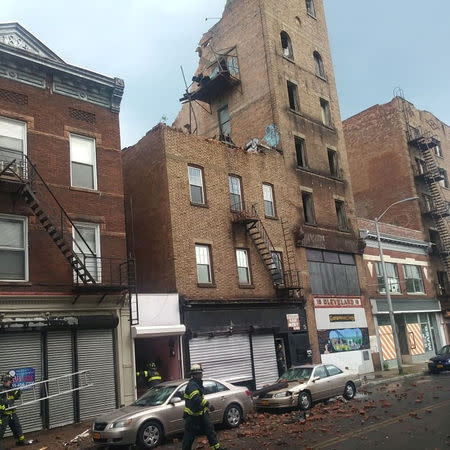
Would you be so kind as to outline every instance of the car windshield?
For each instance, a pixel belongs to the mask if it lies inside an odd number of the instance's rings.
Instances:
[[[281,375],[278,381],[278,382],[287,381],[295,381],[306,380],[310,378],[313,369],[311,368],[291,368]]]
[[[438,353],[439,354],[450,354],[450,345],[447,345],[443,347]]]
[[[134,405],[139,406],[157,406],[163,404],[174,391],[178,386],[176,385],[156,385],[148,390],[147,392],[134,402]]]

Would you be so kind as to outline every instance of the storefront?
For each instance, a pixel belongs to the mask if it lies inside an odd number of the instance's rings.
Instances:
[[[33,431],[45,428],[52,428],[92,418],[119,405],[119,396],[117,379],[116,328],[120,322],[117,315],[63,315],[57,316],[36,314],[32,315],[24,314],[13,318],[6,315],[0,322],[0,368],[2,372],[27,370],[31,383],[89,369],[89,380],[93,386],[19,408],[19,413],[24,431]],[[24,391],[23,395],[24,401],[31,400],[31,392]],[[66,380],[61,389],[74,388]],[[58,393],[51,390],[50,395]]]
[[[184,309],[184,321],[187,328],[187,335],[185,340],[186,358],[190,362],[197,362],[203,365],[205,376],[211,376],[254,389],[275,382],[283,371],[289,366],[310,362],[311,355],[304,308],[300,305],[285,305],[266,302],[255,304],[235,304],[221,305],[204,302],[188,302]]]
[[[136,301],[132,298],[132,304],[136,305],[137,311],[138,323],[131,327],[131,333],[134,340],[135,362],[136,371],[145,370],[149,363],[155,363],[163,380],[175,380],[184,377],[181,338],[185,331],[185,326],[180,323],[180,310],[178,294],[139,294]],[[138,395],[146,388],[143,384],[138,390]]]
[[[361,374],[372,372],[374,369],[370,351],[370,343],[366,317],[362,297],[358,296],[313,296],[316,323],[322,363],[330,363],[342,368],[347,367]]]
[[[403,363],[408,364],[421,363],[425,362],[441,348],[445,342],[443,323],[439,301],[435,299],[405,299],[397,298],[392,300],[395,321],[398,332],[399,344]],[[388,312],[387,299],[371,299],[371,305],[375,320],[378,342],[381,353],[382,361],[390,367],[396,367],[396,354],[392,329]]]

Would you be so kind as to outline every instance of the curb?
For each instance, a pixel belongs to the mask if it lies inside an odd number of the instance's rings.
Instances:
[[[361,388],[373,386],[381,384],[393,382],[422,376],[429,374],[427,373],[429,372],[424,370],[423,372],[412,373],[410,374],[400,375],[390,378],[386,378],[367,382],[366,384],[362,384]]]

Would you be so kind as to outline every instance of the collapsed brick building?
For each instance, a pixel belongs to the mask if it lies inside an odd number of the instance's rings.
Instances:
[[[378,355],[370,353],[370,337],[375,335],[369,307],[363,300],[364,273],[349,176],[347,159],[322,1],[228,0],[220,21],[204,34],[198,46],[199,64],[191,85],[181,99],[183,106],[173,125],[178,131],[159,125],[124,153],[125,191],[133,198],[134,224],[139,290],[144,292],[177,291],[180,295],[184,326],[184,362],[203,361],[207,373],[237,382],[256,385],[275,379],[285,365],[315,361],[332,362],[368,373],[379,362]],[[345,314],[353,315],[354,321],[344,321]],[[139,248],[147,240],[150,247]]]
[[[450,228],[448,218],[450,214],[450,195],[448,175],[450,168],[450,128],[428,111],[422,111],[399,95],[386,104],[375,105],[351,117],[343,122],[357,217],[373,219],[392,203],[407,198],[418,197],[418,201],[412,201],[397,205],[383,217],[383,222],[415,230],[422,233],[424,240],[430,243],[428,264],[417,273],[416,278],[422,277],[431,280],[425,291],[411,291],[405,283],[399,284],[398,289],[394,294],[398,298],[396,319],[403,328],[410,323],[435,325],[433,352],[449,338],[450,312],[448,275],[450,268]],[[396,264],[402,261],[396,260],[389,269],[395,279],[397,271]],[[411,355],[411,348],[406,345],[402,350],[407,358]],[[441,338],[439,330],[443,325],[447,336]],[[417,294],[416,298],[407,300],[410,293]],[[404,263],[408,264],[407,255],[403,255]],[[423,299],[431,294],[433,298]],[[402,307],[400,299],[405,298]],[[410,312],[405,316],[401,315],[406,311]]]
[[[0,24],[0,371],[14,370],[20,384],[24,372],[28,382],[68,375],[58,387],[49,389],[52,395],[83,383],[71,373],[88,370],[94,386],[23,407],[21,416],[25,431],[54,427],[91,418],[104,411],[129,402],[135,397],[129,378],[133,379],[129,324],[129,308],[125,302],[129,287],[120,149],[119,111],[124,85],[122,80],[108,77],[68,64],[17,23]],[[24,402],[32,399],[34,390],[24,390]]]

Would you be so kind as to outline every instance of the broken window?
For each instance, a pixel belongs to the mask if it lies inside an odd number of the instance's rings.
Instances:
[[[347,230],[348,228],[347,220],[345,210],[345,205],[343,201],[336,200],[335,202],[336,214],[337,214],[338,226],[340,230]]]
[[[442,151],[440,145],[436,145],[434,148],[435,155],[441,157],[443,156]]]
[[[293,54],[292,43],[290,38],[288,34],[284,31],[283,30],[280,34],[282,48],[283,52],[283,56],[292,60],[294,59]]]
[[[297,164],[298,167],[307,167],[306,155],[305,142],[302,138],[296,136],[294,137],[296,154]]]
[[[306,5],[307,13],[311,16],[315,18],[316,16],[314,2],[314,0],[306,0]]]
[[[327,126],[331,127],[331,119],[329,102],[327,100],[320,98],[320,102],[322,119],[322,123]]]
[[[322,78],[325,78],[325,73],[322,59],[320,54],[316,51],[313,53],[315,64],[315,71],[316,75]]]
[[[295,111],[299,111],[299,110],[298,89],[296,84],[289,81],[287,81],[287,88],[288,92],[289,104],[290,109]]]
[[[230,117],[228,107],[228,105],[227,105],[223,107],[218,111],[219,120],[220,140],[223,141],[230,142],[231,140],[231,128]]]
[[[304,215],[305,223],[310,224],[314,224],[316,223],[313,203],[312,193],[303,191],[302,194],[303,209]]]
[[[443,187],[448,188],[449,186],[447,172],[445,169],[441,168],[439,168],[439,172],[442,178],[439,182],[439,184]]]
[[[329,166],[330,170],[330,174],[331,176],[336,178],[340,178],[338,160],[338,156],[336,151],[331,149],[327,149],[328,155]]]

